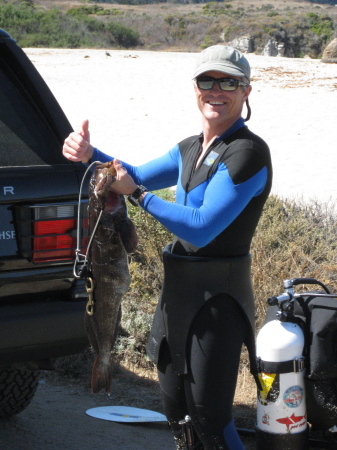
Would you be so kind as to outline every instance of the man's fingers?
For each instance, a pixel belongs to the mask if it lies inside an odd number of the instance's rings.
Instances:
[[[124,169],[125,170],[125,168],[123,168],[123,166],[120,160],[116,159],[114,159],[113,164],[114,162],[114,166],[117,171],[120,170]]]
[[[81,134],[76,132],[72,132],[65,141],[65,143],[69,148],[73,148],[74,150],[79,151],[88,147],[88,143],[85,139]]]
[[[89,126],[89,121],[90,120],[86,119],[82,122],[81,127],[81,131],[80,129],[79,133],[85,140],[89,142],[90,141]]]
[[[81,160],[81,159],[78,155],[78,151],[75,150],[71,147],[65,142],[62,151],[64,156],[70,160],[73,161],[77,162]]]

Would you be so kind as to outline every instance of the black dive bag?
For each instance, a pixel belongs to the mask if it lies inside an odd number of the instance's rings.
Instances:
[[[328,288],[322,283],[314,279],[306,278],[292,279],[293,284],[317,284],[323,287],[324,291],[310,291],[294,295],[294,308],[293,313],[304,333],[305,339],[304,355],[306,359],[306,377],[305,381],[306,391],[308,420],[314,429],[326,431],[337,425],[337,295],[330,294]],[[275,315],[279,309],[278,306],[270,306],[267,311],[265,323],[275,319]]]

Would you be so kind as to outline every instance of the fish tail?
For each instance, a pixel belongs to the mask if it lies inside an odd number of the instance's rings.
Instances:
[[[110,393],[113,375],[113,367],[112,363],[111,358],[104,358],[99,355],[97,355],[94,362],[92,371],[91,388],[93,394],[96,394],[102,390],[105,390],[108,394]]]

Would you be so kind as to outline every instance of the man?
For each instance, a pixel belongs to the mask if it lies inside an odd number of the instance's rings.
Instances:
[[[247,121],[250,115],[248,99],[251,91],[249,63],[242,53],[228,46],[217,45],[208,48],[198,55],[193,80],[197,103],[202,119],[202,134],[186,138],[164,155],[137,168],[115,159],[114,163],[117,173],[114,189],[121,194],[128,195],[131,202],[142,207],[175,235],[173,243],[165,249],[163,255],[165,276],[161,298],[156,311],[148,345],[148,354],[157,365],[164,409],[174,435],[177,449],[185,448],[187,435],[192,441],[187,448],[204,449],[244,449],[232,421],[232,409],[242,344],[248,345],[252,363],[254,359],[254,301],[250,277],[250,244],[265,202],[271,189],[272,171],[269,149],[263,140],[249,131],[241,115],[245,103],[248,109]],[[63,152],[69,160],[85,162],[99,160],[105,162],[111,158],[90,145],[88,124],[85,120],[80,133],[72,133],[65,141]],[[151,192],[176,185],[176,204],[164,201]]]

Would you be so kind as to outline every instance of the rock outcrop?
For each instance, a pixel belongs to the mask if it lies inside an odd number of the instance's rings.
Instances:
[[[231,46],[239,50],[243,53],[253,53],[255,50],[255,45],[254,38],[249,36],[242,36],[235,39],[231,42]]]
[[[327,63],[337,63],[337,38],[335,38],[329,43],[323,52],[322,58],[322,62]]]
[[[264,56],[285,56],[285,46],[283,42],[279,42],[274,39],[269,39],[262,52],[263,57]]]

